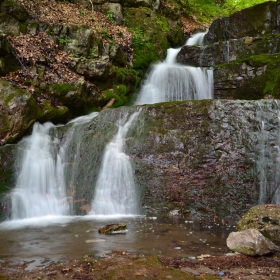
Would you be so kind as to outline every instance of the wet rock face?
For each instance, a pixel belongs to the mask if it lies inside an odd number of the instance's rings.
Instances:
[[[206,100],[202,101],[191,101],[143,106],[139,116],[127,133],[124,151],[130,158],[141,197],[143,209],[152,215],[169,215],[170,211],[178,210],[181,215],[190,215],[208,218],[209,223],[219,217],[223,218],[226,222],[233,223],[238,220],[251,207],[257,204],[259,188],[257,177],[256,163],[258,155],[258,140],[260,136],[260,127],[263,120],[269,124],[270,132],[278,130],[277,116],[278,112],[275,101],[270,100],[256,101],[231,101]],[[117,119],[131,114],[140,107],[124,107],[118,109],[102,111],[95,119],[78,133],[80,138],[74,141],[69,148],[69,162],[75,161],[79,168],[75,177],[70,170],[73,186],[79,186],[77,192],[78,197],[73,200],[85,198],[85,203],[89,203],[93,196],[103,152],[106,145],[117,132]],[[78,141],[79,149],[80,159],[75,158]]]
[[[269,133],[278,132],[279,126],[277,120],[278,110],[275,100],[249,101],[209,100],[202,101],[191,101],[131,107],[122,107],[114,110],[108,109],[104,110],[89,123],[68,133],[65,126],[57,128],[56,137],[61,140],[61,145],[67,143],[68,166],[65,171],[66,181],[73,196],[75,214],[84,214],[82,205],[91,204],[104,150],[107,145],[118,131],[118,120],[122,118],[126,119],[137,110],[141,109],[139,116],[131,126],[126,136],[124,151],[130,159],[134,171],[135,181],[138,186],[143,212],[157,216],[162,216],[177,212],[181,215],[206,218],[209,223],[221,217],[226,222],[233,224],[251,207],[257,204],[259,190],[258,175],[256,165],[258,154],[261,122],[265,121],[269,127]]]
[[[186,214],[190,212],[197,216],[224,217],[229,221],[235,219],[251,204],[255,204],[256,194],[253,185],[253,162],[252,145],[257,142],[250,130],[254,130],[256,111],[255,103],[246,102],[204,101],[188,102],[181,104],[149,106],[145,112],[139,135],[133,141],[127,141],[127,145],[134,162],[135,176],[142,191],[143,205],[154,213],[167,213],[171,210],[178,209],[182,213]]]
[[[234,62],[243,59],[247,59],[252,56],[256,55],[265,54],[274,54],[280,52],[280,40],[279,36],[275,35],[271,35],[267,37],[247,37],[236,39],[231,39],[227,41],[222,41],[216,42],[212,44],[204,46],[184,46],[178,55],[177,60],[181,63],[186,64],[197,67],[209,67],[214,66],[218,64],[224,64]]]
[[[278,54],[280,51],[280,42],[279,38],[280,26],[279,22],[280,14],[280,1],[275,2],[267,2],[248,9],[240,11],[228,17],[214,21],[204,39],[204,46],[186,46],[182,48],[177,58],[178,62],[193,66],[214,67],[214,98],[239,99],[248,99],[279,98],[279,90],[278,71],[279,65]]]
[[[232,232],[227,239],[227,245],[232,251],[251,256],[260,256],[268,254],[274,253],[280,250],[280,248],[277,246],[272,242],[261,234],[258,230],[254,229],[249,229],[238,232]]]
[[[10,203],[10,198],[9,193],[14,186],[15,182],[15,175],[14,177],[15,169],[15,161],[16,147],[13,145],[7,145],[3,147],[0,147],[0,219],[1,221],[5,219],[9,216],[11,204]]]
[[[259,231],[266,237],[275,243],[280,245],[280,205],[266,204],[268,205],[258,205],[251,208],[242,218],[237,225],[237,230],[240,231],[247,229],[255,229]]]

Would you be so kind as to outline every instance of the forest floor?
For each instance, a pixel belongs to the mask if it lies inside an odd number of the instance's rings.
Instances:
[[[280,254],[258,257],[250,257],[238,254],[230,256],[225,256],[209,257],[199,260],[197,259],[193,260],[185,258],[172,258],[164,256],[138,256],[132,253],[125,251],[115,251],[100,258],[88,255],[79,260],[74,260],[62,262],[54,263],[45,267],[37,267],[32,270],[28,269],[30,263],[26,263],[21,265],[9,265],[4,262],[0,263],[0,280],[11,279],[79,279],[85,280],[90,279],[159,279],[193,279],[200,280],[227,279],[267,279],[280,280]]]

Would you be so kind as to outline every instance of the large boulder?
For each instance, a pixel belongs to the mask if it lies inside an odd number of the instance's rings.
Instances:
[[[278,0],[276,3],[271,1],[257,5],[256,6],[239,11],[228,17],[215,20],[210,27],[208,32],[204,39],[205,44],[211,44],[220,41],[226,41],[230,39],[235,39],[245,37],[247,36],[252,37],[260,37],[274,33],[280,33],[280,8],[279,10],[280,1]]]
[[[275,205],[269,204],[267,205],[258,205],[251,208],[242,218],[237,224],[237,230],[241,231],[247,229],[255,229],[259,231],[266,237],[275,243],[280,245],[280,205]]]
[[[272,242],[261,234],[258,230],[254,229],[248,229],[238,232],[231,232],[228,238],[227,239],[227,245],[232,251],[251,256],[260,256],[268,254],[274,253],[280,250],[280,248],[277,246]]]

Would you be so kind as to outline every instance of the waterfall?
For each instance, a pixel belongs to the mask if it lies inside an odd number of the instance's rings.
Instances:
[[[142,86],[135,103],[138,104],[150,104],[171,101],[177,101],[199,99],[209,99],[213,98],[213,71],[208,69],[186,66],[176,63],[176,58],[181,48],[173,49],[172,48],[167,50],[167,56],[164,62],[158,63],[152,66]],[[186,45],[203,44],[203,40],[206,33],[198,33],[186,41]]]
[[[67,197],[66,188],[72,193],[71,186],[66,186],[66,182],[71,182],[74,178],[76,174],[77,164],[68,168],[69,154],[69,146],[74,140],[76,144],[75,158],[79,153],[79,148],[81,135],[79,133],[84,125],[98,115],[96,112],[89,115],[77,118],[68,123],[71,125],[67,128],[65,144],[62,144],[60,140],[50,135],[50,131],[55,132],[55,126],[51,123],[46,123],[42,125],[38,123],[34,123],[32,134],[21,141],[20,146],[17,165],[20,169],[17,176],[16,186],[11,195],[12,209],[12,219],[18,219],[38,217],[49,215],[66,215],[70,213],[70,208],[71,196]],[[67,173],[70,174],[70,179],[66,181]]]
[[[52,138],[49,134],[50,130],[53,126],[50,122],[43,125],[35,122],[33,129],[32,135],[23,139],[20,144],[20,150],[18,158],[18,167],[20,169],[15,188],[12,193],[12,218],[17,219],[37,217],[48,215],[64,215],[68,213],[68,204],[66,200],[66,192],[63,177],[63,168],[60,155],[57,151],[58,140]]]
[[[262,204],[272,203],[275,204],[280,204],[280,111],[277,100],[275,102],[276,106],[276,110],[273,111],[274,115],[267,118],[262,114],[261,118],[266,120],[261,120],[260,134],[258,144],[258,159],[257,164],[258,178],[260,187],[259,192],[259,203]],[[272,121],[273,123],[269,123]]]
[[[95,190],[95,196],[92,205],[92,214],[103,215],[128,214],[139,214],[139,206],[137,202],[137,191],[134,179],[133,170],[130,161],[129,156],[125,154],[124,149],[126,139],[125,139],[129,129],[139,114],[139,112],[134,112],[126,122],[122,124],[122,118],[118,122],[119,129],[117,133],[109,144],[106,146]]]

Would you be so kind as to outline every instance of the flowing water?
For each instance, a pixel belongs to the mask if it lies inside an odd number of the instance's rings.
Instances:
[[[83,161],[83,154],[99,147],[84,147],[82,131],[82,126],[90,126],[89,122],[98,117],[97,113],[75,119],[63,128],[65,132],[61,138],[54,126],[49,123],[42,125],[36,123],[31,136],[24,138],[20,145],[21,149],[18,165],[19,170],[16,186],[12,193],[12,220],[1,224],[0,237],[0,259],[17,262],[35,260],[34,265],[27,268],[32,269],[37,265],[41,265],[43,259],[47,263],[55,260],[79,258],[90,253],[100,256],[113,249],[129,250],[136,253],[152,255],[161,254],[172,256],[193,257],[203,254],[211,254],[220,255],[229,252],[225,241],[230,230],[222,226],[202,228],[199,222],[175,219],[166,219],[162,220],[135,215],[140,213],[139,200],[129,156],[125,152],[125,146],[129,131],[139,115],[139,111],[125,118],[121,116],[113,126],[119,126],[116,134],[112,137],[107,136],[104,152],[96,181],[86,172],[93,172],[94,168]],[[211,70],[180,65],[176,63],[176,57],[180,49],[169,49],[166,60],[153,66],[138,96],[136,104],[152,103],[192,99],[208,99],[213,97],[213,74]],[[90,184],[94,194],[90,207],[90,214],[85,216],[71,216],[74,193],[81,193],[83,183],[81,177],[86,179],[86,184]],[[98,228],[110,223],[127,222],[128,230],[125,234],[111,235],[106,236],[98,234]],[[198,34],[186,42],[187,45],[202,44],[204,34]],[[92,128],[88,127],[89,137],[97,137],[98,131],[93,132]],[[112,217],[116,214],[121,214],[121,217]],[[98,157],[92,160],[99,163]],[[113,127],[107,127],[111,131]],[[80,172],[82,168],[87,170]]]
[[[36,123],[33,128],[33,131],[31,136],[24,138],[20,145],[18,160],[17,164],[19,169],[16,186],[12,193],[12,218],[17,219],[37,217],[48,215],[64,215],[68,214],[68,204],[66,200],[66,193],[64,182],[63,168],[60,155],[55,144],[56,139],[52,139],[49,134],[50,129],[54,126],[50,123],[46,123],[43,125]]]
[[[176,57],[181,48],[176,49],[169,49],[165,61],[153,65],[139,92],[135,104],[152,104],[161,102],[189,100],[206,99],[213,99],[213,71],[208,69],[197,67],[186,66],[176,63]],[[205,33],[198,33],[187,41],[186,45],[202,44]]]
[[[63,145],[60,140],[50,133],[56,129],[54,125],[50,123],[46,123],[42,125],[38,123],[34,123],[32,134],[21,141],[18,156],[17,168],[19,168],[16,186],[12,192],[11,197],[12,211],[11,215],[13,219],[20,219],[47,216],[48,215],[66,215],[70,214],[71,196],[67,196],[66,189],[70,190],[66,184],[66,174],[68,158],[69,154],[68,147],[71,142],[75,141],[77,148],[75,152],[75,156],[79,156],[79,141],[77,137],[83,124],[88,122],[99,114],[94,112],[93,114],[75,119],[70,122],[71,125],[66,134],[67,136],[65,143]],[[75,170],[71,167],[71,177],[75,176]]]
[[[95,189],[95,196],[92,205],[92,213],[98,215],[130,214],[139,214],[139,210],[138,195],[136,185],[135,186],[133,171],[130,162],[129,156],[124,153],[125,138],[129,129],[139,114],[139,112],[134,112],[126,122],[122,124],[122,118],[118,122],[119,129],[111,142],[106,146],[98,179]]]

